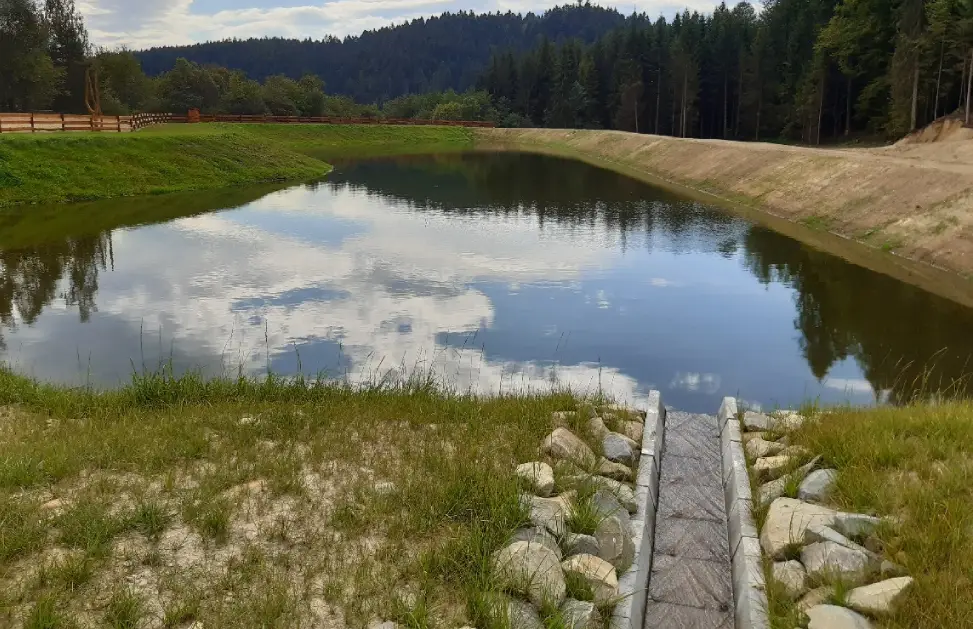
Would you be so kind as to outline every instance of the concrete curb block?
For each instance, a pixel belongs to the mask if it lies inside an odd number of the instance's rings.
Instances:
[[[614,609],[611,623],[612,629],[643,629],[654,545],[655,522],[658,503],[659,483],[666,414],[659,391],[650,391],[644,425],[641,455],[637,475],[635,492],[638,511],[631,521],[631,528],[635,545],[635,559],[632,567],[619,577],[619,594],[626,597]]]
[[[735,398],[728,397],[723,400],[718,413],[722,459],[722,479],[727,517],[729,550],[731,558],[736,629],[769,629],[768,606],[759,539],[752,513],[752,497],[740,427],[737,417],[738,410]]]

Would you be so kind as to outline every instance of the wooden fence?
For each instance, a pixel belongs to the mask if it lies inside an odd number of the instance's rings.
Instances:
[[[440,121],[388,118],[314,117],[259,115],[197,115],[176,115],[168,113],[141,113],[130,116],[100,116],[46,113],[0,113],[0,133],[32,133],[92,131],[99,132],[132,132],[154,124],[179,123],[240,123],[263,124],[337,124],[402,125],[429,125],[475,127],[494,127],[494,123],[478,121]]]

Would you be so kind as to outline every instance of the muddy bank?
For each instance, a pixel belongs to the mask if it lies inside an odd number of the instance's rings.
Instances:
[[[924,287],[968,305],[973,305],[973,179],[973,161],[958,160],[955,143],[904,145],[878,149],[816,149],[770,144],[672,138],[619,132],[535,129],[489,129],[477,131],[479,148],[509,148],[575,157],[653,182],[671,185],[726,204],[775,229],[860,264]],[[868,250],[848,240],[869,246]]]

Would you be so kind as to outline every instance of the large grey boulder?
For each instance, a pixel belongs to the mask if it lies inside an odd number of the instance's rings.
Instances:
[[[745,411],[743,418],[743,424],[747,432],[748,431],[767,431],[773,429],[773,422],[772,418],[765,414],[751,411]]]
[[[544,625],[537,610],[531,605],[523,601],[510,597],[503,597],[503,611],[506,615],[510,629],[544,629]]]
[[[603,489],[597,489],[591,497],[591,504],[594,511],[602,518],[607,518],[622,513],[629,513],[614,494]]]
[[[588,432],[595,441],[600,442],[604,439],[604,437],[610,433],[609,429],[606,425],[601,417],[594,417],[588,420]]]
[[[567,531],[567,521],[573,513],[572,500],[573,494],[566,493],[553,498],[545,498],[529,495],[522,495],[521,498],[529,509],[529,520],[536,526],[543,527],[556,536],[563,536]]]
[[[851,537],[862,537],[873,534],[883,521],[879,518],[862,514],[838,512],[833,527],[844,535]]]
[[[620,481],[630,481],[634,478],[634,474],[632,468],[620,463],[610,461],[606,458],[602,457],[598,463],[596,470],[598,475]]]
[[[809,502],[823,502],[828,499],[837,476],[837,470],[831,469],[821,469],[810,473],[802,482],[799,488],[798,499]]]
[[[763,504],[767,504],[784,495],[788,484],[791,482],[797,482],[804,478],[817,464],[820,458],[820,456],[788,474],[777,479],[761,485],[758,491],[760,502]]]
[[[600,547],[596,538],[591,535],[573,533],[569,533],[565,538],[564,545],[567,557],[584,554],[588,554],[598,556],[600,552]]]
[[[783,562],[775,562],[772,567],[772,573],[773,579],[781,585],[788,597],[792,600],[796,600],[807,591],[807,574],[803,565],[799,562],[794,560]]]
[[[580,601],[568,598],[562,605],[559,611],[563,624],[564,629],[599,629],[601,626],[601,617],[594,603],[586,601]]]
[[[644,427],[642,422],[623,420],[618,423],[618,432],[631,439],[637,444],[637,446],[641,444],[644,434]]]
[[[538,526],[528,528],[523,528],[516,531],[507,542],[508,546],[516,542],[526,542],[534,544],[539,544],[549,549],[557,555],[560,560],[562,557],[562,552],[555,537],[548,532],[545,528]]]
[[[771,503],[765,522],[760,534],[761,547],[770,557],[780,560],[785,559],[785,553],[791,546],[803,543],[806,529],[815,524],[829,526],[835,522],[836,511],[818,505],[814,505],[788,498],[778,498]]]
[[[762,481],[777,479],[786,473],[792,460],[789,456],[778,455],[760,458],[756,460],[753,466],[753,470],[757,478]]]
[[[772,413],[773,428],[776,430],[788,431],[795,430],[801,427],[805,421],[805,417],[796,411],[792,410],[779,410]]]
[[[530,484],[534,493],[539,496],[544,497],[550,496],[553,491],[555,483],[554,474],[553,470],[549,464],[542,462],[530,462],[519,465],[516,469],[517,476],[523,479]]]
[[[829,542],[837,544],[844,547],[864,553],[869,556],[874,568],[878,567],[881,560],[876,554],[872,552],[829,527],[815,524],[806,528],[804,539],[804,544],[807,545],[820,542]]]
[[[755,459],[776,455],[785,449],[784,444],[766,440],[762,438],[753,438],[746,442],[745,446],[745,450],[749,456]]]
[[[548,602],[558,606],[565,600],[566,586],[558,555],[543,545],[522,541],[518,541],[495,553],[493,559],[494,573],[499,581],[506,587],[526,594],[531,602],[538,608]]]
[[[808,629],[872,629],[872,625],[866,618],[847,608],[831,605],[820,605],[811,608],[807,612],[809,619]]]
[[[572,461],[584,467],[589,467],[598,459],[590,447],[570,431],[565,428],[561,427],[556,429],[543,440],[541,448],[543,452],[554,458]]]
[[[561,565],[564,573],[574,574],[583,578],[591,588],[594,595],[595,602],[599,603],[613,600],[618,594],[618,583],[616,569],[608,562],[598,557],[590,555],[578,555],[567,558]]]
[[[600,520],[594,534],[599,546],[598,556],[611,564],[620,572],[625,572],[634,563],[635,547],[630,528],[630,522],[627,512],[620,510]]]
[[[808,575],[818,581],[831,581],[839,578],[842,582],[851,584],[863,582],[869,573],[872,560],[868,553],[843,546],[833,542],[827,541],[814,543],[802,549],[801,554],[801,561],[804,565]]]
[[[913,583],[913,579],[907,576],[887,580],[853,589],[846,598],[848,606],[860,612],[875,616],[881,616],[891,613],[897,603]]]
[[[634,441],[619,433],[610,432],[602,438],[602,445],[605,457],[610,461],[628,466],[634,466],[636,460],[638,449],[638,445]]]

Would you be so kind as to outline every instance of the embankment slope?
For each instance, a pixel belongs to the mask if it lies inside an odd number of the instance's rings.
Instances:
[[[925,262],[969,277],[973,272],[973,161],[958,160],[956,147],[915,144],[876,149],[818,149],[771,144],[673,138],[608,131],[525,129],[478,129],[478,147],[504,147],[557,154],[591,161],[651,180],[657,180],[823,230],[918,261]]]
[[[60,133],[29,135],[4,135],[0,140],[0,207],[28,204],[56,203],[162,193],[234,187],[281,181],[304,181],[323,176],[330,171],[329,157],[434,151],[472,146],[472,136],[467,129],[447,127],[388,127],[377,125],[256,125],[203,124],[197,125],[167,125],[124,134],[98,133]]]

